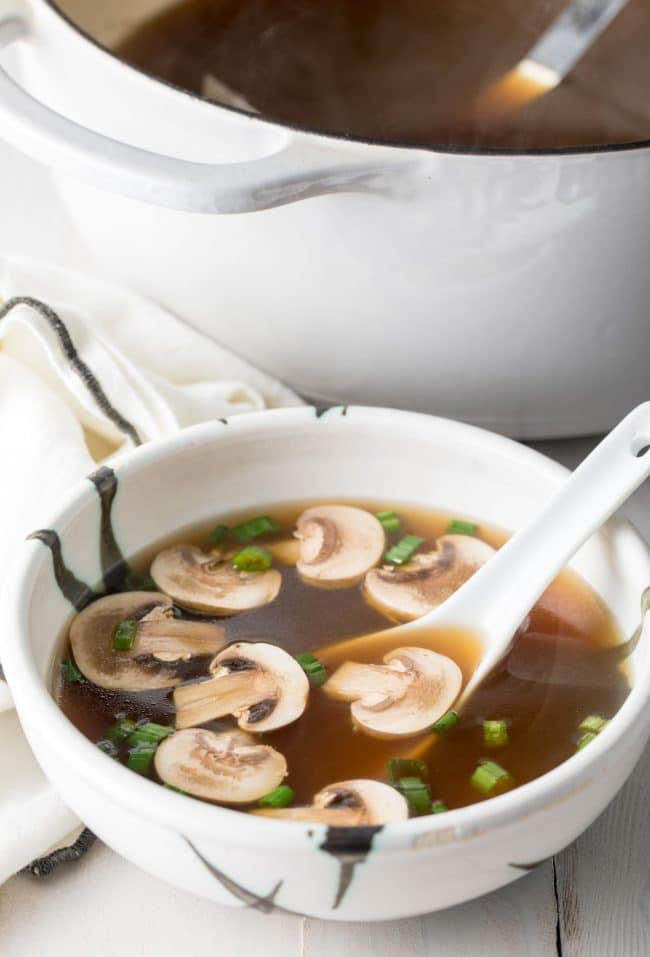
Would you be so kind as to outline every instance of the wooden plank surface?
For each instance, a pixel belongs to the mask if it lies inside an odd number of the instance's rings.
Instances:
[[[104,847],[96,846],[80,864],[63,868],[46,882],[20,874],[0,888],[0,957],[25,957],[46,952],[49,957],[76,957],[90,953],[94,957],[173,957],[190,952],[193,957],[418,957],[648,957],[650,953],[650,746],[629,782],[599,820],[564,853],[508,887],[460,907],[416,919],[369,925],[330,923],[277,916],[265,917],[249,910],[232,910],[201,901],[154,880]],[[650,538],[650,486],[643,488],[626,509],[646,535]],[[592,441],[545,444],[544,450],[572,465],[584,455]],[[432,874],[431,880],[444,880],[444,875]]]
[[[648,957],[650,950],[650,745],[631,778],[617,798],[601,817],[598,822],[557,858],[557,880],[562,948],[562,957],[585,957],[589,955],[620,955],[624,957]]]
[[[486,957],[556,957],[556,909],[553,888],[553,868],[550,862],[503,890],[464,905],[416,919],[371,925],[326,923],[321,921],[305,921],[303,957],[321,957],[347,954],[359,957],[473,957],[480,954]],[[444,875],[431,874],[431,880],[444,880]]]

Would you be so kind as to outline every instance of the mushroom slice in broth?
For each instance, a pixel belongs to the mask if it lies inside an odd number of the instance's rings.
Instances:
[[[347,587],[362,581],[364,575],[380,561],[386,545],[384,529],[376,517],[363,509],[342,505],[323,505],[307,509],[298,519],[296,536],[300,542],[300,555],[296,568],[308,583],[329,587]]]
[[[169,594],[178,605],[193,610],[221,616],[228,616],[265,605],[274,600],[280,589],[282,579],[279,571],[272,569],[262,572],[239,571],[230,561],[236,552],[223,553],[219,548],[207,553],[195,546],[181,544],[165,549],[158,554],[152,563],[150,574],[160,589]]]
[[[408,819],[409,813],[408,802],[397,790],[386,784],[369,779],[353,779],[332,784],[323,789],[314,796],[312,805],[307,807],[272,808],[255,810],[254,813],[261,816],[314,823],[320,823],[330,826],[346,826],[379,825]]]
[[[172,601],[165,594],[147,591],[116,594],[100,598],[77,615],[72,622],[69,634],[74,659],[78,667],[87,679],[101,688],[133,692],[165,688],[180,684],[183,678],[178,672],[177,664],[195,657],[212,656],[225,645],[223,628],[215,622],[187,621],[174,618]],[[132,646],[129,650],[116,650],[114,646],[115,629],[123,620],[136,621],[137,625]]]
[[[393,650],[384,656],[382,665],[346,662],[329,679],[322,688],[332,698],[351,702],[351,713],[354,723],[375,737],[392,738],[408,737],[426,730],[452,706],[462,686],[462,671],[452,659],[425,648],[415,647],[404,647]]]
[[[236,729],[218,733],[200,728],[188,728],[176,732],[160,743],[155,756],[155,768],[158,775],[166,784],[206,800],[226,804],[247,804],[260,798],[280,785],[288,772],[285,757],[272,747],[260,743],[252,736]]]
[[[437,540],[437,549],[418,553],[404,566],[385,565],[369,571],[365,578],[364,592],[369,602],[383,612],[403,620],[414,620],[441,604],[474,574],[494,553],[494,549],[482,540],[468,535],[445,535]]]
[[[302,668],[292,656],[277,646],[264,643],[237,642],[228,646],[215,658],[210,667],[213,677],[180,686],[174,691],[174,702],[177,710],[176,725],[181,729],[230,715],[235,717],[241,729],[259,732],[266,732],[282,727],[298,719],[305,710],[309,692],[309,681]]]

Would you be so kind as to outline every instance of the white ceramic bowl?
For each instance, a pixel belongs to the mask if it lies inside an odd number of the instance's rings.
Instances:
[[[304,395],[319,401],[365,402],[449,415],[519,436],[579,435],[606,431],[647,394],[650,279],[645,257],[650,233],[650,142],[591,149],[503,151],[400,147],[293,128],[201,99],[136,70],[83,34],[84,27],[108,44],[146,16],[169,5],[167,0],[0,0],[0,48],[11,45],[9,66],[18,86],[0,68],[0,136],[58,172],[57,185],[85,247],[101,269],[159,302]]]
[[[74,727],[56,706],[48,689],[60,634],[73,610],[55,581],[51,551],[38,539],[22,546],[2,604],[2,659],[27,736],[46,774],[70,806],[109,846],[158,877],[220,903],[286,911],[332,919],[381,920],[426,912],[458,903],[508,883],[568,844],[600,813],[630,773],[648,737],[650,721],[650,629],[646,626],[631,661],[634,687],[616,717],[589,747],[541,778],[483,804],[379,828],[340,829],[261,819],[187,799],[141,778],[107,758]],[[185,527],[234,511],[307,498],[358,498],[431,505],[513,529],[529,519],[564,478],[564,469],[514,442],[468,426],[411,413],[359,408],[334,408],[319,416],[311,407],[247,415],[198,427],[131,453],[116,470],[116,494],[110,470],[75,487],[49,525],[62,543],[61,561],[77,578],[92,585],[102,581],[102,565],[114,558],[116,544],[128,556]],[[650,563],[645,546],[629,525],[616,519],[579,551],[572,565],[606,599],[627,635],[639,625],[641,596],[650,581]],[[59,566],[59,577],[69,593],[74,583]]]

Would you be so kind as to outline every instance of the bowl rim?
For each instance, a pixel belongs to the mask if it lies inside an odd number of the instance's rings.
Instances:
[[[321,129],[283,121],[252,113],[239,107],[218,103],[198,93],[185,89],[142,68],[137,67],[96,39],[59,6],[58,0],[40,0],[71,31],[99,52],[133,73],[160,87],[170,90],[184,98],[206,104],[216,112],[223,111],[240,116],[253,124],[261,123],[276,129],[329,140],[361,145],[399,149],[411,152],[424,152],[451,156],[523,158],[613,154],[646,151],[650,150],[650,141],[648,137],[626,142],[555,147],[509,147],[467,146],[441,143],[435,145],[410,143]]]
[[[326,834],[326,826],[302,822],[270,820],[194,799],[190,818],[187,813],[188,796],[178,795],[108,759],[59,709],[45,680],[40,677],[29,648],[28,609],[33,585],[49,555],[39,542],[27,539],[22,545],[4,589],[2,613],[4,624],[1,650],[3,666],[28,737],[40,737],[56,757],[116,803],[182,835],[199,834],[205,838],[247,847],[291,847],[305,851],[313,845],[313,835]],[[547,773],[500,796],[439,815],[430,815],[384,825],[376,849],[397,850],[413,846],[422,835],[438,835],[445,843],[463,840],[495,829],[560,802],[589,784],[599,767],[620,746],[632,748],[647,730],[647,707],[650,696],[650,668],[641,670],[621,708],[588,749],[582,750]],[[172,436],[143,445],[118,456],[113,464],[118,475],[126,476],[194,447],[211,446],[236,434],[272,433],[274,426],[283,429],[339,418],[372,425],[388,419],[440,432],[453,431],[482,449],[508,450],[512,461],[532,466],[556,484],[569,470],[546,456],[515,441],[479,427],[422,413],[358,406],[336,406],[324,412],[309,405],[248,413],[187,428]],[[65,530],[67,521],[97,499],[93,484],[84,477],[68,491],[48,526]],[[639,558],[644,557],[650,578],[650,555],[643,539],[628,521],[616,516],[605,527],[607,536],[624,535],[623,548],[636,547]],[[643,640],[650,644],[650,615],[643,616]],[[352,839],[357,828],[349,828]]]

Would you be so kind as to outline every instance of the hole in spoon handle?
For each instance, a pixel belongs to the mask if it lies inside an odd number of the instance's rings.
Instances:
[[[631,453],[637,458],[641,458],[645,456],[650,449],[650,437],[644,435],[633,438],[631,445]]]

